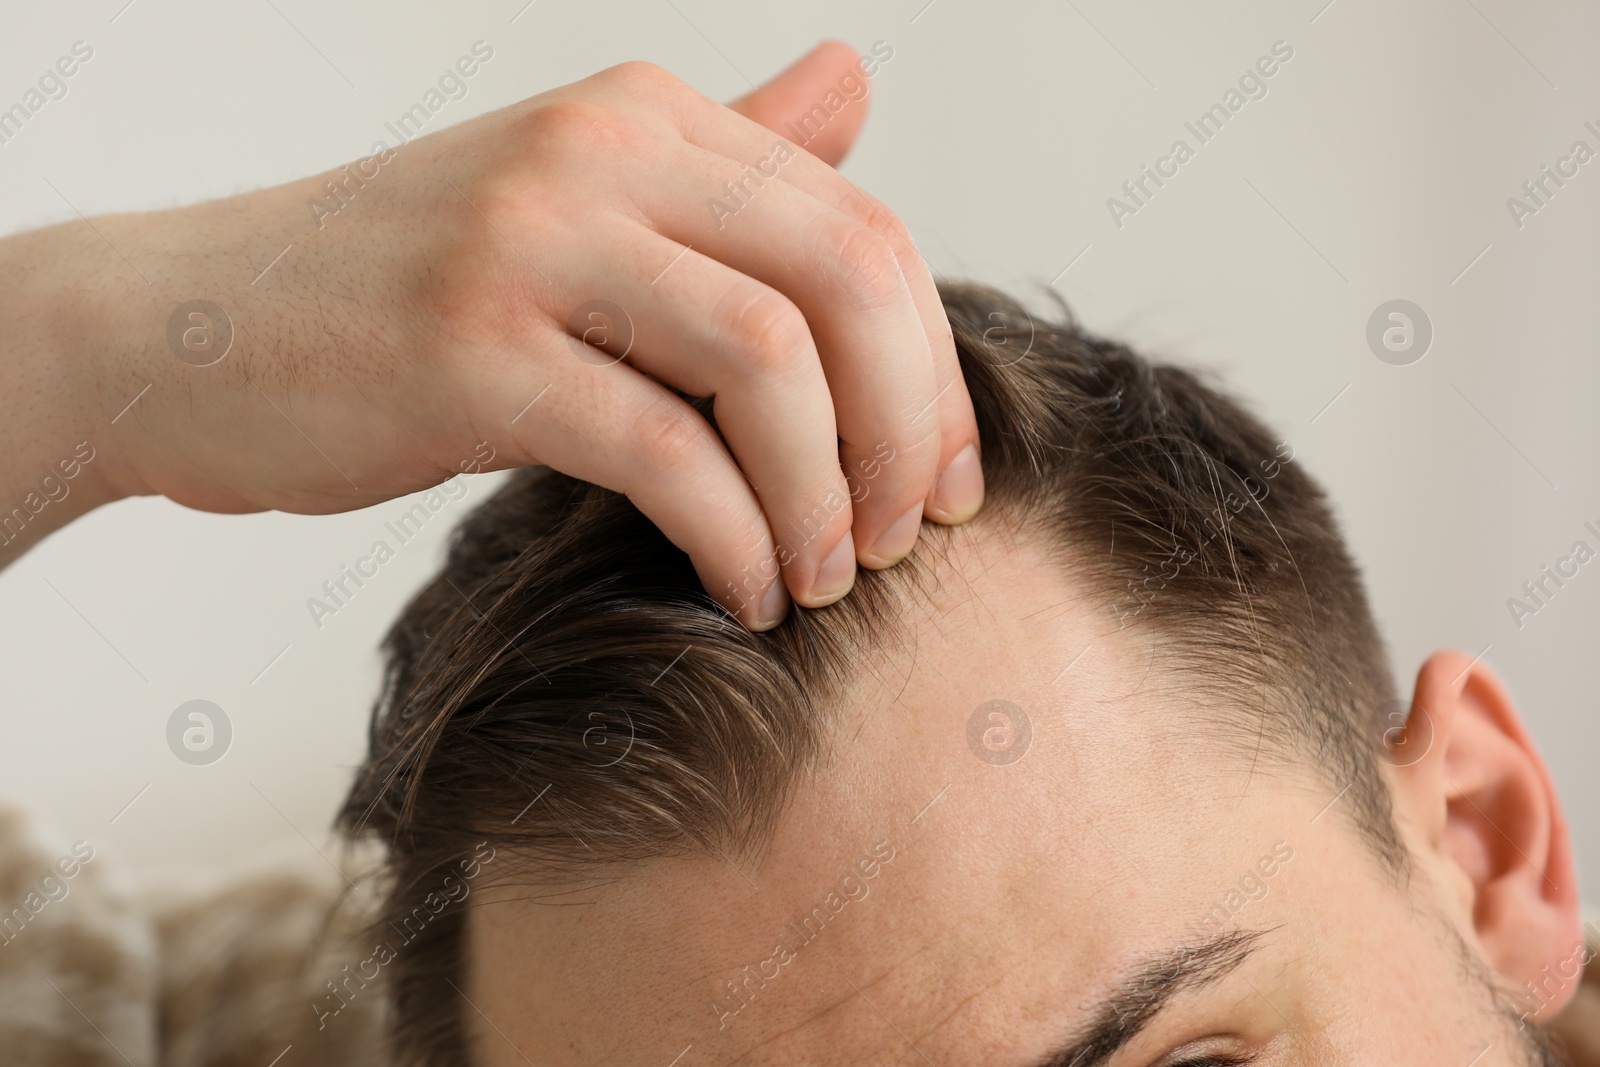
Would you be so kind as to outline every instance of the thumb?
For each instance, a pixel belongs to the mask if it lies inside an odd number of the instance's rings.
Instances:
[[[857,65],[860,57],[854,48],[838,40],[825,40],[781,73],[727,106],[733,110],[786,137],[830,165],[837,165],[850,150],[866,117],[868,98],[864,91],[869,83]],[[830,92],[845,105],[836,112],[830,111],[823,103]],[[844,86],[862,95],[852,100],[841,87],[841,79],[849,79]]]

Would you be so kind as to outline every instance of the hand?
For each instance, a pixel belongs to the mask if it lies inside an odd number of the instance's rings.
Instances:
[[[864,119],[864,98],[846,103],[803,151],[776,133],[842,85],[865,85],[853,50],[829,42],[729,109],[705,98],[657,67],[633,62],[385,151],[332,173],[189,208],[65,224],[51,233],[76,303],[55,327],[68,341],[84,436],[100,442],[97,474],[112,495],[160,493],[200,510],[323,513],[354,509],[434,485],[459,471],[543,464],[627,494],[692,560],[708,590],[752,628],[776,624],[792,598],[813,607],[843,596],[860,565],[890,566],[913,546],[922,517],[965,522],[982,503],[977,430],[935,284],[899,220],[833,170]],[[669,387],[713,400],[718,433]]]

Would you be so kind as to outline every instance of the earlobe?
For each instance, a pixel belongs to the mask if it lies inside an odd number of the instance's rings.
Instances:
[[[1457,651],[1436,652],[1420,669],[1404,736],[1391,739],[1391,751],[1411,746],[1409,759],[1397,768],[1397,804],[1447,870],[1455,872],[1476,936],[1496,970],[1519,992],[1518,1007],[1531,1019],[1544,1020],[1557,1013],[1577,989],[1573,959],[1587,960],[1580,923],[1576,875],[1568,830],[1550,775],[1519,718],[1509,694],[1489,667]]]

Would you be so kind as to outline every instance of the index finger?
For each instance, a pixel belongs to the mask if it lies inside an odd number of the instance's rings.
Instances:
[[[671,90],[653,98],[687,142],[730,159],[750,164],[770,155],[778,140],[788,144],[793,158],[783,164],[779,179],[826,205],[855,218],[883,237],[899,264],[934,365],[940,443],[935,482],[926,496],[925,517],[947,524],[965,522],[978,512],[983,500],[983,481],[979,459],[979,435],[969,393],[963,380],[951,330],[933,276],[904,223],[884,205],[804,148],[805,143],[822,138],[836,115],[823,104],[826,94],[807,105],[797,105],[800,112],[780,125],[780,130],[792,129],[806,134],[800,145],[667,76]],[[851,103],[864,106],[865,96]]]
[[[783,119],[766,125],[694,93],[679,113],[681,131],[691,142],[746,162],[771,152],[774,132],[801,135],[793,160],[784,167],[783,178],[819,200],[864,222],[889,242],[904,274],[933,358],[939,392],[940,478],[926,505],[927,518],[951,524],[969,520],[982,505],[983,481],[977,454],[979,439],[970,398],[962,378],[950,328],[934,279],[903,222],[881,202],[805,149],[815,146],[827,154],[838,154],[836,131],[847,126],[844,136],[850,139],[863,116],[844,109],[868,107],[870,92],[858,96],[849,89],[849,78],[862,87],[869,86],[874,66],[843,43],[831,50],[834,68],[828,89],[814,99],[786,90],[778,107]],[[819,72],[827,67],[827,47],[821,46],[805,59],[815,64]],[[830,94],[844,102],[836,112],[826,105]],[[960,455],[963,463],[953,472],[950,464]],[[973,453],[961,456],[969,444]]]

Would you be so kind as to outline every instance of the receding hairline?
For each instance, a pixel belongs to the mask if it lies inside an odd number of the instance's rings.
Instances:
[[[867,668],[843,684],[814,692],[816,757],[783,781],[767,783],[779,797],[770,817],[710,848],[687,841],[683,847],[636,859],[590,859],[575,867],[552,867],[532,852],[501,871],[514,871],[514,883],[563,896],[597,884],[647,877],[653,862],[702,858],[715,863],[758,864],[769,855],[778,823],[812,773],[825,773],[847,746],[858,715],[894,680],[896,668],[916,669],[921,660],[914,646],[917,629],[977,599],[946,595],[968,580],[961,563],[998,545],[1008,559],[1016,551],[1033,556],[1026,564],[1043,564],[1067,590],[1071,601],[1095,603],[1104,599],[1081,549],[1050,531],[1025,497],[992,496],[974,519],[956,526],[925,521],[912,551],[894,567],[860,572],[857,579],[887,613],[867,612],[885,625],[871,627],[872,639],[855,649]],[[1206,668],[1183,662],[1182,646],[1154,619],[1103,631],[1091,640],[1097,649],[1117,648],[1132,691],[1143,693],[1140,705],[1172,719],[1187,717],[1214,727],[1222,720],[1226,728],[1194,731],[1195,753],[1214,757],[1221,766],[1280,781],[1285,770],[1303,785],[1328,785],[1326,774],[1302,753],[1280,743],[1265,741],[1259,724],[1290,713],[1284,708],[1245,707],[1238,691]],[[1378,870],[1398,885],[1411,867],[1396,868],[1380,849],[1371,848],[1360,826],[1347,825],[1347,832],[1367,844]],[[794,609],[818,613],[845,611],[849,597],[823,609]],[[1226,706],[1241,713],[1231,721],[1216,714]],[[998,561],[984,558],[985,572]],[[727,615],[728,627],[740,625]],[[1081,618],[1092,619],[1092,607]]]

